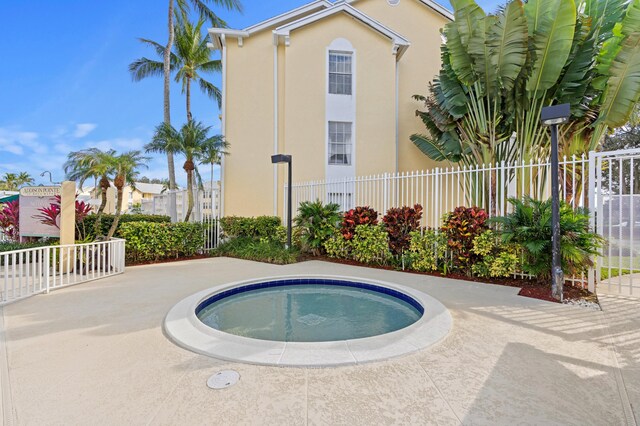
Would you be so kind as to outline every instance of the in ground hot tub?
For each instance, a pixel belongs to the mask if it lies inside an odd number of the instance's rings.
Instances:
[[[258,364],[290,366],[321,366],[353,364],[381,360],[410,353],[428,347],[443,338],[451,328],[451,315],[441,303],[422,292],[393,284],[376,281],[343,277],[313,276],[279,277],[234,283],[200,292],[178,303],[168,314],[165,321],[165,331],[176,343],[195,352],[221,359]]]

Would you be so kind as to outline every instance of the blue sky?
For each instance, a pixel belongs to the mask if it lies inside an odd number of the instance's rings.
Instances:
[[[68,152],[89,147],[122,151],[141,148],[150,139],[154,128],[163,119],[162,78],[153,78],[137,83],[132,82],[128,70],[129,63],[141,56],[154,57],[155,53],[137,41],[138,36],[166,43],[166,2],[154,0],[121,0],[107,1],[67,0],[22,0],[2,3],[3,23],[0,27],[0,52],[4,66],[0,68],[0,173],[27,171],[39,182],[48,183],[39,176],[44,170],[51,170],[55,182],[64,179],[62,165]],[[244,14],[220,12],[233,28],[243,28],[308,2],[306,0],[244,0]],[[215,133],[220,131],[219,114],[216,104],[197,91],[193,97],[194,117],[212,126]],[[172,89],[172,122],[176,127],[185,121],[184,99],[177,84]],[[154,156],[142,174],[151,177],[166,177],[164,157]],[[487,10],[493,10],[498,2],[494,0],[479,1]],[[180,158],[176,165],[178,180],[184,182]],[[215,76],[210,79],[219,86],[221,77]]]

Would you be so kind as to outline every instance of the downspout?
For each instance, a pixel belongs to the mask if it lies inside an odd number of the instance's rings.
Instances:
[[[399,173],[399,59],[396,55],[395,72],[395,173]]]
[[[273,155],[278,154],[278,139],[279,135],[278,128],[279,117],[278,110],[278,96],[279,92],[278,81],[278,35],[273,34],[274,39],[273,40],[273,73],[274,101],[273,110],[274,118],[273,141]],[[273,215],[278,216],[278,164],[273,164]]]
[[[222,91],[221,114],[222,118],[221,123],[221,133],[226,136],[226,110],[227,72],[227,57],[226,38],[225,34],[221,34],[220,39],[221,37],[222,69]],[[226,162],[224,154],[221,159],[220,188],[220,207],[219,211],[220,217],[224,217],[225,197],[225,164]],[[213,188],[211,188],[212,192]]]

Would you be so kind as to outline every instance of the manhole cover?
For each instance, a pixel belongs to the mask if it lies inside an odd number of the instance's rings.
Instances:
[[[237,372],[232,370],[225,370],[217,373],[211,376],[207,381],[207,386],[212,389],[223,389],[231,386],[237,383],[241,375]]]

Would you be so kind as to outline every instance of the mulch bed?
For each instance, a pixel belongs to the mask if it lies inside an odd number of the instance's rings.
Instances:
[[[518,295],[557,303],[561,303],[552,297],[550,285],[543,285],[532,280],[516,278],[490,278],[470,277],[466,275],[454,272],[444,275],[439,272],[422,272],[410,270],[402,271],[390,266],[366,265],[360,263],[352,260],[342,259],[337,259],[324,256],[304,256],[299,260],[317,260],[348,265],[395,271],[399,271],[413,274],[434,276],[443,278],[507,286],[521,288]],[[597,303],[596,295],[584,289],[567,284],[564,287],[564,299],[583,299]]]

